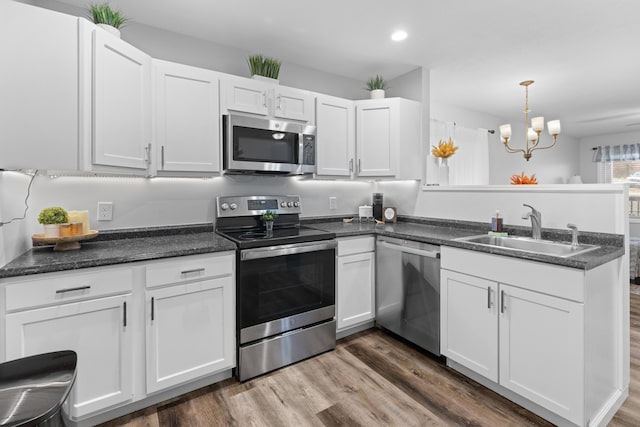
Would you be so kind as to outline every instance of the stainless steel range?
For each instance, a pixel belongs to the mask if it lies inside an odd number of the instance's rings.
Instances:
[[[240,197],[217,197],[217,215],[216,232],[237,244],[236,277],[236,316],[238,351],[236,376],[242,381],[335,348],[336,336],[335,311],[335,253],[337,244],[333,233],[300,226],[301,201],[299,196],[238,196]],[[272,232],[267,232],[260,216],[268,210],[278,213]]]

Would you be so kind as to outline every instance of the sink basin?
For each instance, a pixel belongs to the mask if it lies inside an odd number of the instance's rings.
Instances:
[[[512,250],[562,257],[570,257],[600,248],[600,246],[583,244],[576,246],[567,243],[513,236],[501,237],[486,235],[478,235],[455,239],[455,240]]]

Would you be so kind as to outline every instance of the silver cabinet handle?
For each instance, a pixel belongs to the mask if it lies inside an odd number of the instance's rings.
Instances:
[[[491,287],[488,287],[487,290],[487,308],[490,309],[491,309],[492,305],[491,292]]]
[[[89,285],[85,286],[82,286],[70,288],[60,289],[61,290],[56,290],[55,293],[58,294],[69,292],[79,291],[83,290],[87,290],[91,288],[91,286],[87,286]]]
[[[359,173],[362,172],[361,163],[361,159],[358,159],[358,171]]]
[[[123,309],[124,313],[123,320],[123,326],[126,327],[127,325],[127,305],[126,300],[123,304]]]
[[[501,313],[504,313],[506,309],[505,298],[505,292],[503,289],[501,292]]]
[[[352,157],[349,161],[349,171],[350,173],[353,172],[353,164],[354,160]]]
[[[146,157],[145,162],[148,164],[150,164],[151,160],[151,143],[150,143],[145,147],[145,151]]]
[[[279,110],[281,110],[281,97],[279,94],[276,99],[277,99],[276,108]]]
[[[202,268],[198,268],[189,270],[181,271],[180,275],[186,275],[194,273],[201,273],[205,271],[205,269],[203,266]]]
[[[267,105],[267,101],[266,92],[264,92],[262,93],[263,99],[263,105],[266,109]]]
[[[151,320],[154,321],[155,319],[155,310],[154,297],[152,297],[151,300]]]
[[[161,146],[161,168],[164,169],[165,161],[165,147],[163,146]]]

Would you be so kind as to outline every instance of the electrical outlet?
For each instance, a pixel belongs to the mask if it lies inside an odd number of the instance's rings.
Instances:
[[[337,198],[333,196],[331,197],[329,197],[329,209],[333,210],[337,209]]]
[[[113,218],[113,202],[98,202],[97,207],[97,221],[111,221]]]

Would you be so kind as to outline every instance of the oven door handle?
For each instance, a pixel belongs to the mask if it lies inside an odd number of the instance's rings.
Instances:
[[[286,245],[282,245],[250,249],[242,250],[240,253],[240,257],[241,261],[268,258],[280,256],[298,254],[324,250],[328,250],[337,248],[337,242],[334,240],[327,240],[329,241],[317,242],[301,243]]]

